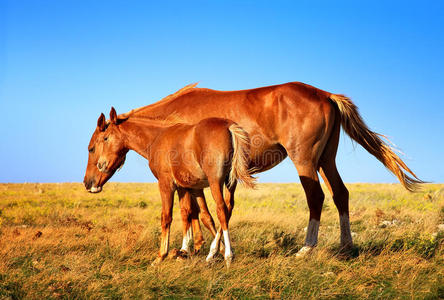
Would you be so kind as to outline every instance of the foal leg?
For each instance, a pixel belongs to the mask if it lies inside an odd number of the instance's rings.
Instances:
[[[228,182],[225,183],[224,190],[224,200],[227,207],[227,215],[228,221],[231,219],[232,211],[234,207],[234,194],[237,184],[237,180],[230,188],[226,187]],[[219,247],[221,254],[225,254],[224,244],[220,242],[220,247]],[[222,233],[222,228],[221,226],[218,232],[220,236],[224,233]],[[232,255],[232,259],[234,258],[234,254],[232,251],[231,257]]]
[[[228,187],[227,182],[225,182],[224,191],[224,200],[227,207],[227,215],[228,221],[231,219],[232,211],[234,207],[234,195],[237,184],[237,180],[229,189]],[[221,254],[222,254],[226,251],[224,251],[224,246],[221,242],[220,249]],[[219,234],[222,235],[222,226],[219,230]],[[232,253],[232,257],[234,257],[234,253]]]
[[[214,221],[210,213],[209,212],[204,193],[202,189],[197,189],[199,190],[193,190],[193,197],[195,197],[197,201],[198,205],[200,209],[200,217],[203,223],[215,238],[217,232],[216,229]]]
[[[195,190],[193,191],[193,195],[196,199],[198,203],[200,210],[200,217],[203,223],[207,228],[210,232],[212,234],[213,238],[217,236],[217,232],[213,218],[210,213],[208,209],[207,203],[202,189],[199,190]],[[223,243],[220,243],[219,248],[220,251],[223,255],[225,247]],[[219,237],[222,235],[222,230],[220,230]]]
[[[193,237],[193,230],[191,224],[192,207],[191,202],[191,198],[189,193],[186,189],[178,188],[179,201],[182,220],[183,230],[183,239],[182,246],[179,253],[180,256],[187,256],[190,252],[189,246],[191,241]]]
[[[199,217],[200,209],[196,198],[188,189],[187,194],[188,194],[191,201],[191,218],[192,226],[194,234],[194,253],[197,253],[201,248],[204,243],[204,240],[200,224]]]
[[[228,220],[230,220],[234,206],[234,195],[237,185],[237,181],[235,181],[232,186],[228,187],[227,182],[224,188],[224,200],[228,210]]]
[[[229,220],[228,213],[228,209],[223,197],[222,188],[223,182],[210,182],[210,187],[213,197],[216,202],[217,208],[217,213],[223,233],[225,246],[225,260],[228,268],[230,266],[233,256],[230,239],[228,227]],[[211,246],[210,252],[207,258],[207,261],[211,261],[218,250],[220,241],[220,231],[216,233],[216,237]]]
[[[161,239],[160,250],[158,256],[152,265],[155,265],[161,262],[168,254],[169,248],[169,244],[170,228],[172,220],[172,214],[174,194],[174,188],[171,183],[172,182],[167,181],[163,181],[159,180],[159,188],[161,196],[162,202],[161,227],[162,232],[161,233]]]

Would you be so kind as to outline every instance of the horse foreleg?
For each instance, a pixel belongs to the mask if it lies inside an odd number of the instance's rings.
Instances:
[[[163,182],[159,180],[159,188],[161,196],[162,202],[161,225],[161,240],[159,253],[157,259],[153,263],[153,265],[160,263],[168,254],[169,248],[170,227],[172,220],[173,199],[174,193],[174,189],[171,183],[167,181],[168,182]]]
[[[193,237],[193,229],[191,225],[192,207],[190,194],[187,190],[182,188],[178,188],[179,202],[182,221],[183,231],[183,237],[182,246],[178,254],[180,256],[187,256],[190,252],[189,246]]]

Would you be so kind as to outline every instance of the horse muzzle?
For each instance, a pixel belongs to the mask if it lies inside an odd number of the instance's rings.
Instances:
[[[98,186],[100,187],[93,187],[95,186],[91,187],[92,188],[88,190],[88,192],[93,193],[98,193],[102,191],[102,187]]]
[[[95,186],[95,184],[96,184],[94,180],[86,180],[85,178],[84,183],[85,187],[88,192],[93,193],[98,193],[102,191],[102,187],[100,186]]]

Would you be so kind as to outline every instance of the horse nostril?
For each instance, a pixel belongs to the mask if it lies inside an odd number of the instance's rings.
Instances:
[[[92,186],[93,184],[93,180],[86,180],[85,178],[84,183],[85,187],[88,191]]]

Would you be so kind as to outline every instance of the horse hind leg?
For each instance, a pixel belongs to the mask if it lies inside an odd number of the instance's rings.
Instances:
[[[203,190],[199,189],[201,190],[194,190],[193,193],[193,197],[195,197],[197,201],[199,207],[200,213],[200,218],[202,222],[208,230],[209,230],[213,237],[213,239],[215,238],[218,232],[216,229],[213,217],[212,216],[209,211]],[[219,247],[219,251],[223,254],[224,254],[225,248],[223,243],[220,243]],[[222,235],[222,230],[220,229],[219,237],[220,236]]]
[[[231,219],[232,213],[234,206],[234,196],[237,185],[237,181],[236,181],[230,186],[228,185],[228,181],[226,180],[224,188],[224,200],[227,207],[227,215],[228,221]],[[224,253],[223,243],[222,245],[221,243],[221,253]],[[232,253],[232,258],[234,258],[234,253]]]
[[[224,192],[224,201],[227,208],[227,220],[229,221],[231,217],[233,208],[234,208],[234,195],[237,184],[237,182],[236,182],[229,187],[228,186],[228,180],[225,181]],[[215,254],[217,252],[217,248],[219,248],[220,253],[224,255],[225,257],[225,247],[221,240],[219,239],[221,238],[223,234],[222,227],[220,227],[220,229],[213,235],[215,238],[213,242],[215,243],[212,247],[214,254],[212,254],[211,259]],[[227,255],[231,256],[231,261],[234,257],[234,254],[231,249],[231,255],[229,254]],[[216,246],[216,243],[220,244],[218,245],[220,246]],[[213,226],[214,226],[214,222],[212,221],[213,222]]]
[[[323,146],[319,138],[318,142],[311,145],[305,145],[305,147],[286,147],[287,153],[297,169],[301,183],[303,187],[309,209],[309,219],[304,246],[297,252],[297,257],[303,257],[313,249],[318,244],[318,236],[321,214],[323,203],[325,197],[320,184],[318,175],[317,173],[319,157],[321,156],[321,150]]]
[[[225,183],[224,192],[224,200],[226,204],[228,211],[228,220],[230,220],[234,206],[234,195],[237,185],[237,181],[233,183],[229,188],[227,180]]]
[[[213,237],[215,237],[217,232],[213,218],[209,212],[205,197],[202,189],[199,190],[193,190],[193,196],[196,200],[199,207],[200,213],[200,217],[202,221],[202,222],[208,230],[209,230]]]
[[[189,192],[188,193],[190,194],[191,204],[191,218],[192,228],[194,235],[194,253],[198,253],[204,243],[204,240],[201,227],[200,224],[199,217],[200,209],[195,196]]]
[[[190,245],[194,235],[195,249],[201,247],[203,243],[203,238],[198,219],[199,212],[197,206],[193,204],[194,199],[188,189],[180,188],[178,190],[180,209],[182,219],[183,231],[183,237],[182,246],[179,252],[177,253],[178,257],[186,257],[190,252]]]
[[[332,196],[338,211],[339,215],[341,236],[340,240],[342,249],[350,248],[353,246],[349,218],[349,193],[341,178],[337,169],[335,161],[340,135],[340,125],[339,121],[336,121],[332,133],[322,154],[319,163],[319,171]]]
[[[340,240],[341,244],[341,248],[345,249],[353,247],[349,218],[349,193],[342,180],[337,170],[335,163],[325,163],[321,166],[320,170],[321,176],[322,176],[332,195],[335,204],[339,213],[340,227],[341,235]]]
[[[233,183],[229,188],[228,185],[228,180],[225,181],[224,192],[224,199],[227,209],[227,217],[228,221],[231,219],[232,213],[234,206],[234,194],[236,189],[237,183],[237,181]],[[221,254],[225,255],[225,248],[224,244],[220,241],[220,249],[219,249]],[[217,232],[221,237],[223,233],[221,227],[218,232]],[[234,257],[234,254],[232,251],[231,256],[231,261]]]
[[[225,260],[228,268],[230,266],[233,256],[231,248],[231,244],[229,231],[228,224],[229,224],[228,209],[223,196],[222,190],[223,182],[210,182],[210,187],[212,194],[217,206],[217,212],[218,218],[220,222],[221,227],[225,245]],[[211,245],[210,252],[207,257],[207,262],[211,262],[214,256],[218,251],[221,236],[220,231],[218,231],[214,240]]]
[[[321,214],[324,198],[325,197],[320,184],[316,169],[314,164],[302,165],[297,164],[296,167],[298,171],[302,186],[303,186],[310,212],[309,217],[309,223],[307,229],[306,237],[304,246],[300,250],[297,254],[297,257],[301,257],[308,253],[311,249],[317,245],[318,241],[318,234]]]

